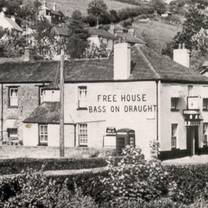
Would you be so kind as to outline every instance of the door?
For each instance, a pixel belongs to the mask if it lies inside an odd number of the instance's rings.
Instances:
[[[116,140],[116,145],[117,153],[120,154],[121,154],[122,150],[125,146],[125,137],[123,136],[119,136],[121,137],[117,137]]]
[[[191,126],[187,127],[187,149],[189,153],[189,155],[193,155],[198,154],[199,149],[198,134],[198,126]]]

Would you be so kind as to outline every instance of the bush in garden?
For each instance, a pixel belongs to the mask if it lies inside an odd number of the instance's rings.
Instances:
[[[102,205],[101,208],[189,208],[185,206],[185,205],[174,202],[171,199],[167,198],[162,198],[155,200],[150,201],[148,202],[140,199],[136,199],[119,197],[114,199],[109,202]]]
[[[70,191],[67,186],[67,180],[62,184],[58,184],[55,180],[49,179],[40,171],[34,173],[31,169],[22,175],[18,177],[19,185],[21,188],[21,190],[16,192],[15,196],[11,197],[6,201],[4,201],[4,208],[44,208],[50,208],[54,207],[59,208],[63,208],[67,207],[72,208],[88,207],[88,205],[93,208],[97,207],[96,206],[95,201],[90,197],[82,195],[82,191],[75,186],[74,192]]]
[[[3,202],[10,198],[11,197],[15,196],[16,194],[16,192],[20,191],[21,188],[17,177],[13,177],[15,178],[1,178],[0,181],[0,201]]]
[[[115,165],[114,160],[109,160],[108,163],[109,172],[109,176],[103,179],[103,183],[107,184],[112,197],[124,197],[136,199],[142,199],[148,201],[167,194],[168,190],[168,177],[167,179],[168,173],[164,169],[160,161],[154,160],[148,162],[144,160],[144,157],[141,152],[141,149],[136,149],[128,145],[123,151],[123,156],[118,165]]]
[[[208,188],[208,165],[206,164],[204,165],[196,165],[174,166],[165,166],[165,168],[169,173],[169,197],[174,201],[180,202],[188,205],[192,203],[197,199],[201,197],[205,199],[206,200],[208,200],[208,196],[207,192]]]

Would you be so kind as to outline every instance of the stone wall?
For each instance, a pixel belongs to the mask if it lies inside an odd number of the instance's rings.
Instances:
[[[7,120],[10,119],[14,119],[16,120],[15,125],[18,129],[18,136],[20,140],[22,140],[23,134],[23,123],[22,123],[32,112],[39,104],[39,86],[42,86],[42,84],[29,83],[27,84],[4,84],[0,86],[0,95],[1,93],[0,100],[0,116],[1,120],[0,121],[0,125],[2,122],[2,117],[3,119],[3,136],[6,137],[7,133],[7,128],[8,128],[7,124]],[[9,104],[9,87],[11,87],[14,86],[18,87],[18,106],[16,107],[10,107]],[[3,107],[2,104],[2,90],[1,92],[3,86]],[[2,125],[0,130],[1,132],[2,130]]]

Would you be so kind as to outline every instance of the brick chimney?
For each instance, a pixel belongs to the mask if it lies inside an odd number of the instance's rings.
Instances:
[[[130,75],[131,61],[131,51],[130,46],[128,43],[122,42],[123,43],[118,43],[114,45],[114,80],[118,80],[122,79],[123,80],[128,79]]]
[[[188,68],[190,67],[190,52],[189,50],[185,48],[185,44],[179,44],[179,48],[178,49],[174,49],[173,52],[173,60],[179,64],[180,64]]]

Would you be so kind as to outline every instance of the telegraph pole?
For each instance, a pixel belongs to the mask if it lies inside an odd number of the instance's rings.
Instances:
[[[64,52],[63,48],[61,52],[60,65],[60,157],[64,157],[65,154],[64,153],[65,146],[64,143]]]

